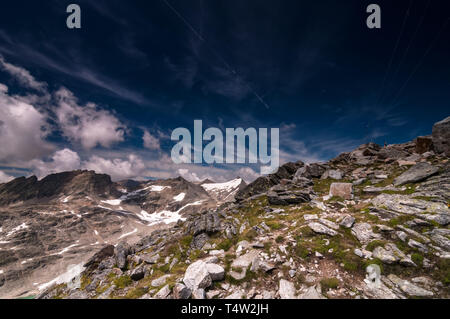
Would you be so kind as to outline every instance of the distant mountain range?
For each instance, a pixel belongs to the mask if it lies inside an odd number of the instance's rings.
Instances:
[[[0,186],[0,297],[8,297],[32,293],[44,288],[59,274],[66,272],[69,267],[75,268],[98,248],[106,244],[115,244],[123,238],[133,242],[155,230],[185,219],[189,215],[216,207],[227,201],[233,201],[236,193],[247,184],[240,178],[224,183],[217,183],[207,180],[199,184],[190,182],[180,177],[172,179],[143,182],[129,180],[112,183],[110,176],[89,171],[71,171],[50,175],[40,180],[35,177],[21,177]]]

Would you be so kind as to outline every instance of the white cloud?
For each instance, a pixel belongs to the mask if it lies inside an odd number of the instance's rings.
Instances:
[[[91,149],[99,145],[105,147],[109,147],[115,143],[124,141],[124,136],[126,128],[119,120],[119,119],[110,112],[106,110],[99,109],[95,103],[89,103],[84,106],[79,105],[76,97],[68,89],[62,88],[55,93],[57,103],[57,107],[55,112],[57,116],[59,125],[64,135],[73,142],[79,142],[86,149]]]
[[[2,171],[0,171],[0,183],[6,183],[14,179],[14,177],[7,174]]]
[[[28,103],[19,96],[12,96],[8,95],[8,88],[4,85],[0,83],[0,161],[6,162],[11,161],[28,160],[46,155],[53,151],[53,146],[45,140],[49,133],[46,115],[40,112],[32,105]]]
[[[45,161],[36,159],[30,162],[30,164],[35,175],[39,178],[45,177],[50,174],[73,170],[80,169],[81,165],[81,161],[79,155],[75,152],[69,149],[64,149],[56,152],[51,156],[50,161]]]
[[[30,72],[23,68],[14,65],[9,63],[4,60],[3,56],[0,55],[0,69],[2,69],[8,73],[16,79],[19,83],[25,87],[33,89],[39,91],[46,91],[47,85],[45,82],[40,82],[35,79],[30,73]]]
[[[83,168],[96,171],[98,173],[102,173],[110,175],[112,179],[116,181],[119,180],[136,178],[141,179],[146,168],[142,159],[138,156],[134,154],[130,154],[127,159],[108,159],[98,156],[94,155],[87,161],[82,164]]]
[[[152,135],[146,130],[145,129],[143,137],[144,147],[151,150],[160,150],[160,139]]]

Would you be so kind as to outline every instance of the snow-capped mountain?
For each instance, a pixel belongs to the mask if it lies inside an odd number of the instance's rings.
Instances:
[[[244,188],[247,184],[241,178],[237,178],[228,182],[220,183],[216,183],[210,182],[202,183],[201,185],[210,196],[217,201],[221,203],[234,200],[234,196],[239,190]]]

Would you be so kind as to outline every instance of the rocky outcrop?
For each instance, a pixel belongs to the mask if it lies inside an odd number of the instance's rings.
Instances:
[[[258,178],[253,182],[248,185],[244,188],[237,192],[236,197],[235,195],[236,200],[241,201],[245,199],[265,192],[271,187],[280,183],[281,180],[286,179],[291,180],[294,175],[300,167],[304,166],[304,162],[299,161],[295,163],[288,163],[281,166],[276,173],[261,177]]]
[[[450,157],[450,116],[445,119],[441,121],[434,124],[432,131],[432,139],[435,152],[439,154],[443,154]]]
[[[410,183],[414,183],[422,181],[431,176],[435,175],[439,170],[439,168],[435,167],[430,164],[425,162],[426,163],[420,163],[413,166],[409,170],[402,174],[394,180],[394,186],[398,186]]]
[[[433,141],[431,136],[420,136],[422,137],[417,137],[415,141],[415,153],[419,154],[423,154],[430,151],[433,151]]]

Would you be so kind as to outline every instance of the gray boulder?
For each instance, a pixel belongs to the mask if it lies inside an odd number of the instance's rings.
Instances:
[[[428,163],[424,162],[423,163],[419,163],[415,165],[405,172],[399,176],[394,180],[394,185],[397,186],[403,185],[409,183],[414,183],[422,181],[429,177],[438,173],[439,168],[435,167]]]
[[[341,180],[343,178],[343,174],[342,171],[338,170],[327,170],[322,176],[321,178],[324,179],[331,178],[329,179]]]
[[[140,266],[132,270],[132,272],[130,274],[131,279],[135,281],[141,280],[145,276],[146,268],[144,266]]]
[[[346,215],[340,223],[340,227],[341,226],[345,228],[351,228],[353,225],[355,221],[355,218],[350,215]]]
[[[207,268],[207,264],[202,260],[198,260],[190,265],[186,270],[183,280],[184,284],[190,289],[194,291],[199,288],[207,288],[212,284],[212,280]]]

